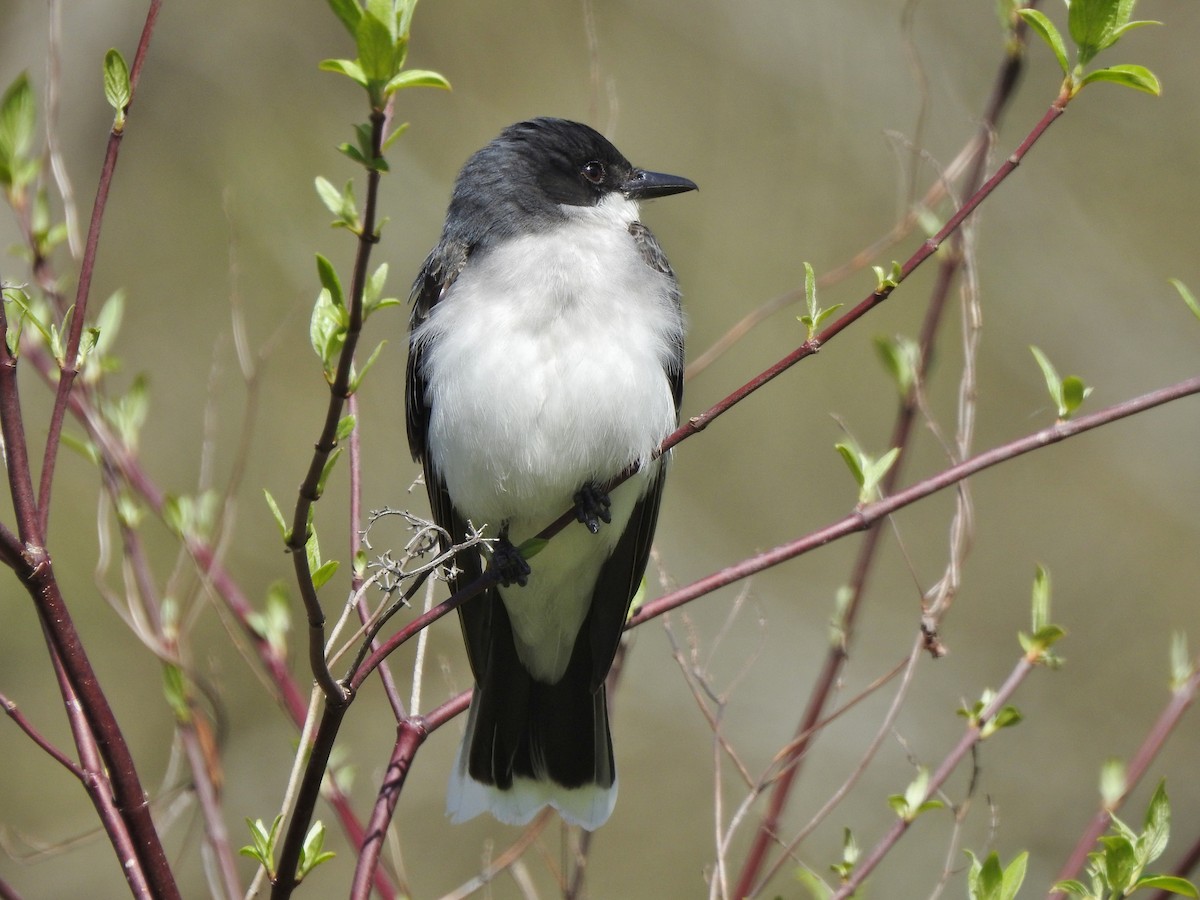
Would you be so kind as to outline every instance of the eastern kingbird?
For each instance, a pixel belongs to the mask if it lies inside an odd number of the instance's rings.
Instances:
[[[501,583],[458,609],[475,685],[467,727],[449,789],[448,814],[458,823],[489,809],[503,823],[524,824],[548,804],[567,820],[592,831],[608,820],[617,790],[604,687],[629,609],[647,564],[663,487],[663,460],[652,460],[653,450],[676,427],[682,390],[684,325],[676,279],[655,238],[639,220],[637,201],[696,189],[686,178],[635,169],[607,139],[585,124],[541,117],[511,126],[467,162],[456,181],[440,241],[426,260],[413,288],[406,399],[409,446],[423,467],[434,519],[458,543],[472,526],[497,528],[510,563]],[[585,528],[570,527],[555,537],[526,565],[511,551],[573,506]],[[478,577],[484,562],[474,552],[458,560],[452,591]],[[604,484],[636,462],[638,473],[606,496]]]

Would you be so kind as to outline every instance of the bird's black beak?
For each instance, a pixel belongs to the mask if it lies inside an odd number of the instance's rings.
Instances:
[[[689,179],[680,176],[635,169],[630,177],[621,187],[622,193],[627,197],[635,200],[656,198],[699,189],[697,185]]]

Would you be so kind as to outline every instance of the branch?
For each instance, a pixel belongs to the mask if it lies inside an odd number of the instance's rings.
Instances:
[[[78,372],[78,357],[102,223],[125,126],[114,125],[110,132],[87,235],[65,353],[60,365],[59,382],[49,426],[39,488],[40,531],[44,538],[48,531],[49,510],[55,465],[67,406],[67,399]],[[151,0],[130,73],[130,101],[125,108],[126,114],[131,106],[162,1]]]
[[[901,509],[984,470],[1041,448],[1184,397],[1200,393],[1200,375],[1092,413],[1053,425],[965,460],[884,499],[863,505],[843,518],[812,533],[727,567],[642,606],[630,619],[627,627],[634,627],[706,594],[856,532],[868,529],[877,521]]]
[[[309,621],[309,661],[312,672],[330,704],[349,703],[350,695],[334,678],[325,659],[325,618],[313,582],[306,551],[309,536],[309,517],[313,506],[320,497],[319,487],[328,459],[337,446],[336,435],[343,407],[350,394],[354,356],[363,323],[363,297],[371,249],[378,239],[375,226],[380,170],[368,166],[367,181],[368,185],[349,302],[349,321],[334,380],[330,385],[330,397],[324,424],[305,478],[300,487],[287,546],[292,554],[299,588]],[[373,159],[381,157],[386,116],[382,110],[374,109],[371,114]]]

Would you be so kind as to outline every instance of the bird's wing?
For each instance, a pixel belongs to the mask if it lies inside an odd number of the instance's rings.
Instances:
[[[429,254],[411,289],[410,335],[406,377],[406,422],[409,445],[414,459],[425,460],[427,448],[426,444],[429,410],[426,400],[426,385],[423,371],[421,346],[412,340],[413,333],[429,316],[434,306],[443,299],[466,264],[467,248],[459,243],[443,241]]]
[[[659,243],[650,230],[643,223],[635,221],[629,225],[629,232],[647,265],[669,278],[672,290],[672,300],[677,308],[680,304],[680,294],[674,273]],[[673,357],[667,366],[666,373],[670,382],[677,414],[681,404],[683,389],[684,359],[683,333],[681,329],[674,351]]]
[[[444,241],[429,255],[414,283],[411,294],[410,337],[406,376],[406,421],[408,441],[413,458],[421,461],[434,522],[448,534],[451,543],[463,542],[468,532],[468,522],[454,507],[444,481],[432,463],[427,444],[430,411],[426,398],[426,386],[422,362],[423,348],[411,335],[428,317],[436,304],[442,301],[465,265],[468,253],[464,244]],[[467,603],[459,609],[469,659],[477,680],[481,678],[489,644],[488,635],[491,603],[480,598],[479,602]],[[479,554],[471,552],[460,555],[454,562],[456,572],[450,576],[449,583],[451,593],[477,579],[482,571]]]

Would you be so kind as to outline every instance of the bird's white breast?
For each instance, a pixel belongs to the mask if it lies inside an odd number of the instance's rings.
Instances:
[[[468,516],[495,524],[519,516],[557,516],[584,480],[609,478],[636,460],[643,460],[675,426],[676,413],[665,368],[676,352],[683,326],[668,278],[646,265],[627,228],[636,216],[636,204],[614,195],[596,207],[576,208],[566,222],[551,231],[512,238],[472,259],[415,337],[422,343],[429,409],[429,448],[457,508]]]

